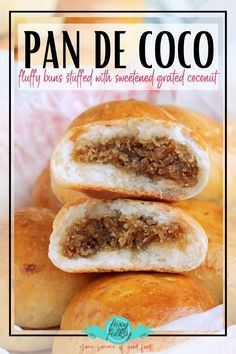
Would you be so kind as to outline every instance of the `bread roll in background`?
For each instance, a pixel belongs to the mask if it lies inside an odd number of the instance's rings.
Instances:
[[[80,191],[94,197],[111,199],[112,198],[160,199],[170,201],[188,199],[200,193],[207,183],[210,166],[206,143],[203,137],[196,130],[192,130],[192,124],[187,125],[188,119],[172,114],[160,106],[156,106],[145,102],[132,100],[114,101],[98,105],[87,110],[78,117],[71,125],[56,148],[51,159],[51,171],[54,182],[63,188]],[[58,199],[62,197],[59,190]]]
[[[50,238],[49,256],[54,265],[67,272],[94,272],[119,271],[156,271],[176,273],[185,272],[196,268],[205,260],[208,241],[203,228],[192,218],[180,209],[164,203],[122,199],[112,200],[104,200],[85,198],[65,205],[57,215],[53,224],[53,232]]]
[[[208,250],[206,260],[197,268],[189,272],[188,275],[198,278],[210,291],[215,298],[221,303],[223,302],[223,291],[224,287],[223,280],[224,265],[223,238],[223,209],[222,205],[216,203],[196,200],[189,200],[187,201],[183,201],[173,204],[182,209],[196,220],[203,228],[206,233],[208,240]]]
[[[47,209],[30,207],[16,210],[14,221],[14,316],[15,324],[21,327],[36,329],[42,329],[57,326],[60,324],[62,314],[66,306],[73,296],[86,284],[93,278],[91,276],[84,274],[75,275],[66,273],[61,271],[52,264],[48,257],[49,238],[52,231],[52,225],[55,215],[55,213]]]
[[[80,293],[74,297],[66,308],[62,318],[61,327],[62,330],[83,330],[85,324],[89,326],[95,324],[99,326],[104,326],[107,320],[112,316],[119,315],[127,318],[134,327],[141,323],[144,325],[149,325],[153,328],[160,326],[177,319],[196,313],[205,311],[217,305],[210,293],[200,282],[184,275],[152,273],[128,273],[105,276],[83,288]]]
[[[4,348],[10,351],[25,352],[31,353],[35,351],[38,351],[50,348],[52,346],[53,338],[51,337],[9,337],[9,330],[8,326],[9,320],[9,231],[8,220],[0,219],[0,347]],[[28,292],[33,290],[29,289]]]
[[[58,212],[62,206],[61,202],[59,201],[53,193],[51,185],[50,171],[50,167],[49,165],[45,167],[36,180],[33,186],[31,198],[31,202],[32,206],[36,207],[40,207],[50,209],[56,212]]]

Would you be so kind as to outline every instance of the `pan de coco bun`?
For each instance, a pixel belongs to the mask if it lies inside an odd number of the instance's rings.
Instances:
[[[196,220],[203,227],[208,239],[208,249],[205,261],[197,268],[189,272],[188,275],[198,278],[210,291],[215,298],[221,303],[223,302],[223,266],[224,262],[223,251],[223,209],[222,205],[212,202],[193,200],[189,200],[187,201],[183,201],[173,204],[177,207],[182,209]]]
[[[95,272],[118,271],[156,271],[180,273],[188,271],[198,267],[206,258],[208,241],[203,228],[192,218],[180,209],[164,203],[122,199],[112,200],[106,200],[87,198],[77,200],[66,204],[57,215],[53,224],[53,232],[50,238],[49,256],[54,265],[67,272]]]
[[[9,322],[9,256],[9,228],[7,220],[0,219],[0,282],[0,347],[4,348],[10,351],[25,352],[31,353],[35,351],[38,351],[50,348],[52,346],[53,338],[51,337],[15,337],[9,336],[8,324]]]
[[[207,184],[210,168],[210,164],[207,145],[202,133],[203,129],[192,129],[192,119],[188,120],[188,111],[182,114],[171,113],[163,107],[136,100],[128,100],[126,101],[115,101],[98,105],[89,109],[80,115],[71,125],[56,148],[51,159],[51,174],[56,184],[63,188],[74,190],[85,193],[93,197],[105,198],[109,199],[114,198],[158,199],[173,201],[188,199],[200,193]],[[62,197],[59,190],[58,198]]]
[[[14,316],[15,324],[21,327],[35,329],[59,326],[62,314],[67,304],[76,293],[86,284],[90,281],[91,277],[85,274],[78,275],[65,273],[54,266],[48,258],[48,254],[49,238],[52,231],[52,224],[55,216],[54,212],[47,209],[33,207],[16,210],[14,221]]]
[[[58,212],[62,206],[61,202],[59,201],[53,193],[51,185],[50,171],[50,167],[48,164],[43,170],[36,180],[33,186],[31,198],[31,202],[32,206],[37,207],[41,207],[53,210],[56,212]]]
[[[196,313],[202,312],[214,307],[218,304],[213,298],[208,289],[197,280],[184,275],[153,273],[125,273],[105,276],[89,284],[85,287],[74,297],[66,308],[62,318],[61,325],[62,330],[83,330],[85,325],[89,326],[95,324],[103,327],[108,319],[113,316],[118,315],[122,316],[128,319],[134,327],[141,323],[144,325],[149,325],[153,328],[160,326],[177,319]]]
[[[136,339],[133,343],[122,344],[122,352],[120,346],[116,345],[109,345],[108,342],[104,353],[109,354],[113,354],[128,353],[139,354],[143,353],[148,354],[154,353],[167,354],[207,354],[211,353],[218,354],[233,354],[236,350],[236,325],[227,328],[227,337],[223,336],[224,331],[218,332],[215,334],[221,334],[221,337],[212,336],[206,337],[199,336],[201,337],[196,338],[169,336],[157,337],[155,341],[153,337],[148,337],[144,339]],[[84,348],[84,352],[87,354],[94,354],[94,339],[77,337],[73,338],[69,337],[56,337],[54,341],[52,354],[64,354],[65,352],[68,354],[78,354],[78,348]],[[97,348],[101,349],[104,348],[104,341],[96,339]]]

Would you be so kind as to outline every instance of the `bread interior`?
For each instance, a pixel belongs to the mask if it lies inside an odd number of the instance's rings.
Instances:
[[[187,146],[167,137],[157,137],[147,140],[137,136],[123,136],[119,135],[110,139],[93,142],[94,141],[77,141],[74,147],[72,155],[73,160],[80,163],[93,163],[110,164],[125,171],[134,173],[138,176],[144,176],[156,181],[161,178],[165,178],[173,181],[184,187],[193,187],[197,182],[199,170],[197,161],[193,153],[189,150]]]
[[[125,215],[117,211],[114,215],[102,215],[95,217],[84,217],[70,225],[66,230],[65,235],[61,244],[61,251],[64,257],[73,259],[79,257],[88,257],[102,250],[111,249],[120,249],[124,248],[129,249],[145,249],[149,244],[154,242],[165,243],[169,243],[177,240],[182,241],[185,231],[184,223],[173,219],[171,221],[163,223],[156,220],[150,216],[138,215]]]

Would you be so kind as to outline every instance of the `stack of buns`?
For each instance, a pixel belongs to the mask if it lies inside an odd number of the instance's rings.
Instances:
[[[108,319],[114,315],[125,316],[134,326],[140,323],[157,327],[177,319],[213,308],[223,302],[223,215],[221,203],[223,193],[222,162],[222,129],[218,124],[203,115],[173,106],[158,106],[135,100],[109,102],[89,109],[72,122],[55,149],[49,164],[38,178],[32,192],[32,208],[17,210],[15,219],[15,323],[26,328],[47,328],[61,325],[61,330],[83,330],[84,324],[103,326]]]

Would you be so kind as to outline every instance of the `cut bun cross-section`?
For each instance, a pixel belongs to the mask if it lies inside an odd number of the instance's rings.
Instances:
[[[52,166],[53,177],[57,183],[61,184],[65,187],[84,192],[92,196],[102,196],[106,191],[110,197],[122,196],[126,197],[170,200],[188,199],[200,193],[207,183],[209,170],[209,163],[208,154],[195,137],[191,136],[191,131],[178,124],[165,122],[160,120],[137,118],[131,118],[125,121],[117,121],[113,123],[99,122],[70,130],[65,136],[53,155]]]
[[[113,102],[109,104],[98,106],[97,110],[101,111],[101,116],[96,117],[93,121],[84,119],[76,120],[77,124],[72,125],[64,136],[54,152],[51,162],[51,173],[56,185],[76,191],[80,191],[92,197],[113,199],[118,198],[127,198],[174,201],[188,199],[200,193],[206,185],[208,181],[210,166],[206,143],[202,137],[182,123],[177,122],[171,114],[156,106],[151,116],[145,103],[136,101],[136,104],[142,107],[142,111],[138,112],[134,115],[129,114],[129,101],[119,102],[119,109],[115,116],[112,115],[112,107],[117,104]],[[105,108],[100,106],[105,106],[110,115],[102,115]]]
[[[65,205],[56,217],[53,226],[53,232],[50,239],[49,257],[56,267],[68,272],[96,272],[119,271],[139,271],[184,272],[189,271],[199,266],[205,260],[208,242],[204,230],[197,222],[180,209],[162,203],[120,199],[116,200],[110,200],[88,199],[84,198]]]

